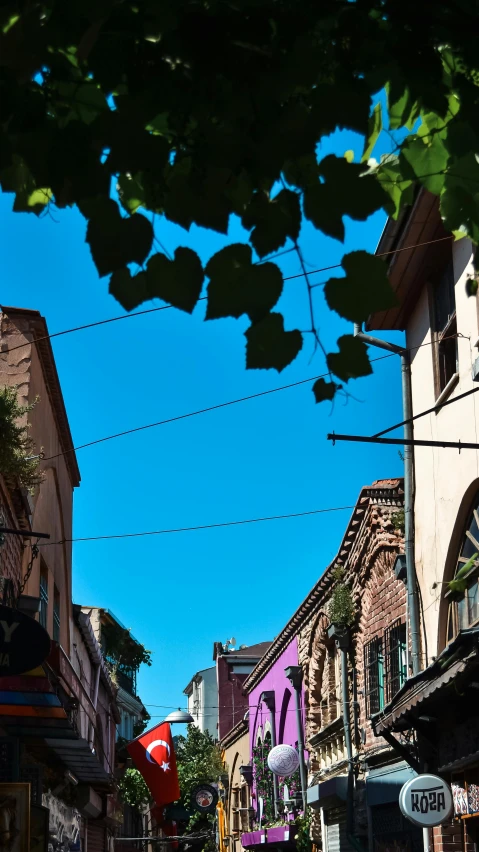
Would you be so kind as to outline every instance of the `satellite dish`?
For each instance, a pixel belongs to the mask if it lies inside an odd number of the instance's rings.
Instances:
[[[232,645],[236,645],[236,639],[237,638],[233,637],[229,640],[229,644]]]

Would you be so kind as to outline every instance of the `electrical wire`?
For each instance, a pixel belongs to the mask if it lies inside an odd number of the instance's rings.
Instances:
[[[228,527],[270,521],[309,516],[320,514],[354,509],[355,505],[347,505],[349,506],[332,507],[274,516],[270,516],[250,519],[244,519],[226,522],[201,525],[189,527],[165,529],[160,530],[97,536],[72,538],[66,538],[52,542],[46,542],[43,546],[61,545],[67,543],[131,538],[187,532]]]
[[[62,457],[70,453],[134,433],[169,424],[185,419],[224,408],[233,405],[255,399],[315,381],[321,378],[326,378],[331,374],[325,373],[275,388],[231,400],[155,422],[115,433],[68,449],[48,457],[40,456],[42,461],[47,461]],[[369,360],[371,364],[388,358],[395,357],[395,353],[389,353]],[[430,341],[404,350],[410,352],[415,351],[424,346],[430,346],[434,343]],[[383,431],[390,431],[404,424],[404,421]],[[464,336],[457,334],[443,340]],[[433,410],[439,410],[439,406],[436,406]],[[423,416],[425,412],[415,417]],[[379,437],[382,432],[373,437]]]
[[[39,342],[83,330],[122,320],[153,313],[172,308],[172,305],[167,304],[159,307],[133,312],[126,314],[64,330],[36,338],[21,344],[2,350],[5,354],[16,350],[26,345]],[[375,257],[381,257],[424,246],[439,242],[448,239],[454,239],[453,235],[396,249],[389,251],[376,254]],[[342,264],[338,263],[313,270],[307,274],[310,275],[337,268],[341,268]],[[284,277],[282,281],[287,281],[299,278],[304,277],[304,273],[302,272],[297,274]],[[202,301],[207,300],[207,296],[202,296],[197,301]],[[311,285],[313,287],[321,286],[322,281]],[[268,258],[263,259],[266,262]]]
[[[42,458],[45,462],[85,448],[120,437],[137,432],[168,424],[233,405],[288,389],[326,377],[330,373],[325,373],[320,375],[301,380],[287,385],[255,393],[251,395],[220,403],[201,409],[179,415],[163,420],[137,427],[117,433],[76,446],[51,456]]]

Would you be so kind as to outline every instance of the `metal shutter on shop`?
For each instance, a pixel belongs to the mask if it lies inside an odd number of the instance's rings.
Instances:
[[[94,822],[89,821],[87,827],[87,852],[105,852],[106,848],[105,837],[105,826]]]
[[[325,812],[326,822],[325,828],[326,832],[327,852],[354,852],[347,838],[346,812],[346,808],[336,808],[338,809],[329,810]]]

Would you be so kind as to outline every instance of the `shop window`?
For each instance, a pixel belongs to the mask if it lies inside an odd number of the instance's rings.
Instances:
[[[387,628],[384,635],[385,655],[385,688],[386,694],[385,699],[388,704],[406,681],[407,675],[406,632],[406,625],[397,619],[391,626]]]
[[[437,398],[445,388],[458,371],[458,354],[456,310],[453,265],[451,257],[444,270],[432,287],[433,343],[433,354],[435,369],[435,390]]]
[[[40,574],[40,599],[39,622],[47,630],[48,622],[48,570],[42,559]]]
[[[383,643],[381,637],[376,637],[364,646],[364,666],[365,690],[366,712],[367,718],[384,708],[384,668]]]
[[[451,601],[448,614],[447,637],[448,642],[452,641],[460,630],[470,627],[479,621],[479,588],[478,584],[479,572],[479,493],[475,499],[473,509],[468,521],[461,545],[454,578],[461,581],[459,588],[447,593],[450,597],[454,596],[455,599]]]
[[[54,596],[53,619],[53,637],[54,641],[60,643],[60,595],[58,590],[55,586],[54,591]]]

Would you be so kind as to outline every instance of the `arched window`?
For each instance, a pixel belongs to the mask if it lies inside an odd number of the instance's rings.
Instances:
[[[448,614],[447,641],[450,642],[461,631],[479,622],[479,587],[478,583],[479,573],[479,492],[474,499],[474,507],[469,517],[464,535],[462,539],[454,579],[454,588],[450,588],[446,594],[451,601]]]

